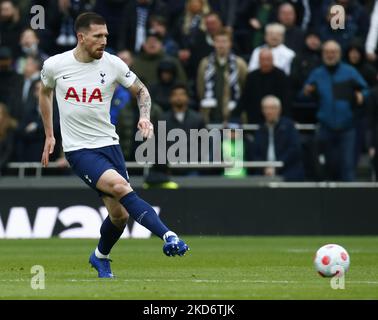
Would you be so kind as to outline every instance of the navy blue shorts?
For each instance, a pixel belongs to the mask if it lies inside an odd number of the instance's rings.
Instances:
[[[103,196],[107,194],[97,189],[96,185],[99,179],[104,172],[110,169],[114,169],[129,182],[129,178],[124,159],[121,149],[119,145],[113,145],[104,147],[91,149],[82,149],[69,152],[65,152],[65,156],[75,174],[79,176],[84,182],[99,193],[99,196]]]

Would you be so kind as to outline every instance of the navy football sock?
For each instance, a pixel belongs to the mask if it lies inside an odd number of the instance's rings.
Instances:
[[[125,207],[131,217],[140,224],[149,230],[154,234],[163,239],[164,234],[170,230],[162,223],[162,222],[158,216],[153,208],[146,202],[137,196],[136,192],[132,191],[120,199],[120,203]]]
[[[114,225],[108,216],[103,222],[101,226],[100,231],[101,236],[97,247],[99,251],[102,255],[108,255],[114,245],[118,240],[121,236],[124,230],[124,229],[121,230]]]

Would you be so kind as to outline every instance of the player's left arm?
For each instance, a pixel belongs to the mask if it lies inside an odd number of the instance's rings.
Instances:
[[[137,76],[132,85],[128,88],[132,94],[137,100],[137,103],[139,107],[140,115],[138,123],[138,128],[141,132],[142,136],[145,138],[151,138],[153,134],[153,126],[150,120],[151,104],[151,98],[148,90],[146,87]]]

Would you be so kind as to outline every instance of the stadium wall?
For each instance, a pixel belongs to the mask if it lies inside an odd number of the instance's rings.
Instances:
[[[153,205],[167,225],[181,234],[206,235],[378,235],[378,214],[377,210],[378,188],[244,188],[217,188],[213,188],[186,188],[174,190],[163,190],[159,189],[147,190],[140,189],[135,190]],[[19,189],[0,189],[0,238],[48,238],[54,236],[65,238],[94,238],[99,236],[99,228],[107,213],[100,199],[89,188],[40,188],[34,189],[23,188]],[[151,237],[149,231],[139,225],[130,222],[122,237],[145,238]]]

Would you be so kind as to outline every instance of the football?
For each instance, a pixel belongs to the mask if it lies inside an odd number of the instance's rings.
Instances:
[[[327,244],[318,249],[315,256],[314,261],[314,265],[318,273],[323,277],[332,277],[339,274],[344,274],[348,271],[350,264],[350,258],[348,252],[342,246],[335,244]]]

